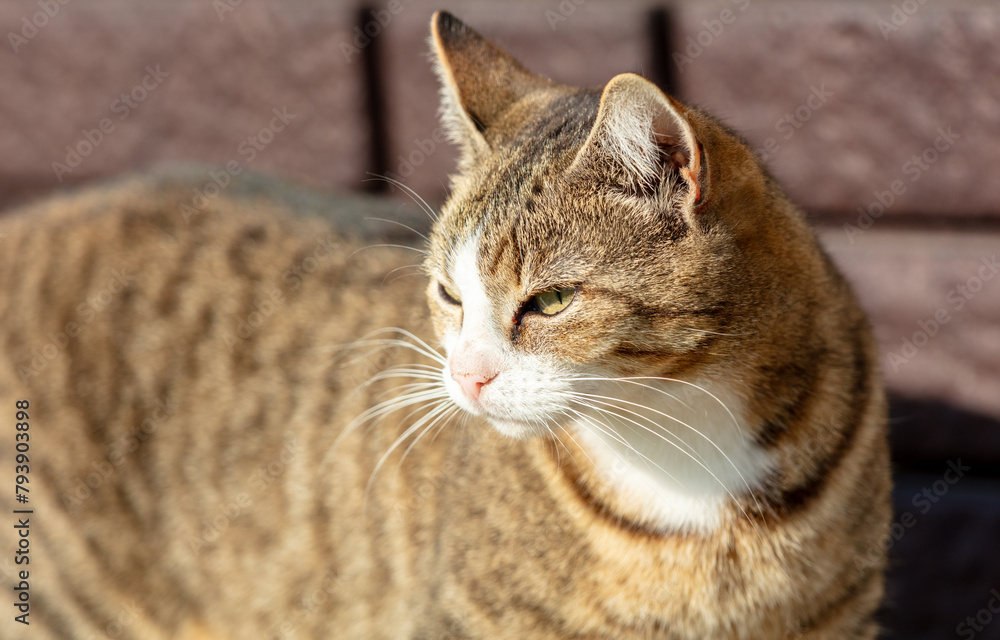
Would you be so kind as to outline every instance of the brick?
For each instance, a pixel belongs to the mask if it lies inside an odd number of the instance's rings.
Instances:
[[[10,194],[60,185],[51,163],[67,161],[67,147],[87,142],[82,131],[96,129],[105,117],[114,127],[71,172],[62,176],[64,185],[180,159],[222,165],[233,159],[250,168],[320,185],[359,186],[367,160],[368,127],[364,111],[360,68],[346,64],[338,44],[349,40],[354,14],[345,8],[328,9],[271,1],[239,4],[220,16],[212,3],[186,0],[174,3],[69,3],[15,53],[8,41],[0,71],[0,86],[6,87],[0,123],[0,191]],[[248,146],[242,154],[239,145],[271,123],[274,108],[286,109],[297,117],[251,160]],[[119,96],[141,84],[149,66],[170,74],[126,112]],[[20,32],[22,17],[37,9],[36,3],[0,4],[0,33]]]
[[[902,231],[873,228],[850,241],[843,229],[825,228],[821,238],[852,284],[871,316],[881,352],[881,363],[888,387],[895,397],[893,437],[896,453],[912,460],[929,460],[964,453],[992,463],[1000,463],[1000,320],[1000,276],[994,261],[1000,260],[1000,233]]]
[[[636,4],[614,7],[606,5],[566,3],[562,14],[557,2],[515,5],[517,9],[485,3],[456,4],[453,11],[461,20],[510,52],[531,70],[563,83],[577,85],[602,85],[618,73],[649,68],[650,53],[646,38],[648,26],[644,7]],[[457,154],[449,143],[434,142],[442,139],[437,116],[439,102],[437,81],[429,61],[429,24],[433,10],[449,4],[437,2],[408,5],[389,25],[378,43],[382,46],[385,75],[389,173],[401,180],[430,202],[442,202],[446,191],[447,175],[454,170]],[[566,17],[565,21],[558,20],[550,16]]]
[[[677,57],[681,95],[717,114],[762,151],[770,138],[776,147],[765,162],[798,202],[811,210],[854,216],[858,207],[867,208],[898,179],[905,189],[885,215],[1000,216],[1000,182],[983,178],[1000,172],[1000,156],[994,150],[1000,134],[1000,61],[995,46],[1000,37],[1000,9],[994,6],[918,4],[915,0],[905,3],[805,3],[736,0],[710,3],[677,3],[672,48],[665,56],[693,54],[688,61]],[[920,7],[895,31],[882,32],[879,20],[890,21],[895,6]],[[950,130],[960,136],[941,154],[932,149],[942,130]],[[720,30],[720,12],[733,11],[733,22]],[[912,158],[925,153],[933,163],[920,168]],[[824,102],[812,97],[814,110],[807,105],[811,95],[820,89],[828,95]]]

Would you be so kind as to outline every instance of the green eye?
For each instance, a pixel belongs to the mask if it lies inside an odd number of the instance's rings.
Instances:
[[[547,290],[536,294],[532,299],[535,306],[540,313],[550,316],[557,314],[565,309],[571,302],[575,294],[575,288],[571,287],[561,287]]]

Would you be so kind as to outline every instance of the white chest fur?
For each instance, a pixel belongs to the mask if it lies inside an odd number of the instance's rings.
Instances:
[[[574,421],[574,435],[596,466],[600,480],[647,525],[663,531],[685,531],[708,533],[720,527],[725,506],[734,496],[746,495],[758,488],[775,466],[769,456],[752,441],[742,421],[743,409],[740,399],[721,385],[707,383],[669,382],[648,378],[618,382],[596,382],[587,401],[592,407]]]

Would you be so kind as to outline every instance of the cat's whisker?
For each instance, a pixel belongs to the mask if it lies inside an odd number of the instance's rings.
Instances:
[[[599,403],[605,406],[609,406],[646,421],[650,424],[670,435],[677,436],[672,431],[649,417],[632,410],[621,407],[612,403],[621,402],[633,406],[648,410],[675,421],[693,430],[707,440],[710,444],[714,444],[710,439],[680,420],[670,415],[639,404],[612,397],[580,392],[569,392],[568,395],[577,398],[585,398]],[[681,444],[685,445],[689,450],[688,455],[698,455],[703,462],[704,458],[689,444],[682,439],[678,438]],[[654,434],[665,440],[665,434],[658,433]],[[642,427],[648,430],[649,427]]]
[[[333,448],[337,447],[342,439],[351,433],[361,425],[376,420],[401,409],[417,404],[422,405],[430,401],[443,399],[445,395],[434,390],[418,391],[407,394],[403,394],[382,402],[378,403],[364,412],[348,424],[334,443]]]
[[[414,334],[404,329],[396,327],[386,327],[374,331],[354,342],[345,345],[330,347],[331,350],[339,349],[347,351],[367,347],[390,347],[394,346],[408,348],[437,362],[444,365],[446,360],[438,351]],[[398,338],[377,338],[375,337],[386,333],[397,333],[414,342],[412,342]]]
[[[592,394],[582,394],[589,398],[599,398],[603,400],[621,403],[647,410],[673,421],[681,425],[695,433],[715,448],[733,468],[752,495],[752,489],[742,474],[739,469],[722,448],[717,445],[712,439],[702,432],[691,425],[675,417],[663,412],[641,404],[622,399],[605,396],[600,396]],[[658,424],[653,420],[646,418],[651,423],[669,432],[668,428]],[[628,413],[640,414],[631,411]]]
[[[676,422],[689,429],[702,438],[721,454],[726,461],[733,469],[746,489],[755,506],[760,510],[760,504],[751,486],[739,468],[718,444],[705,434],[687,423],[665,413],[636,403],[620,399],[601,396],[595,396],[588,394],[589,399],[599,397],[609,401],[619,402],[645,409]],[[692,457],[702,468],[709,472],[712,476],[727,492],[735,502],[735,497],[732,493],[704,463],[704,458],[699,454],[701,461],[696,460]],[[667,428],[646,417],[646,419],[652,424],[669,432]],[[750,520],[749,516],[744,511],[744,515]]]
[[[376,217],[369,217],[367,216],[363,219],[367,220],[383,222],[399,226],[419,236],[429,243],[429,238],[423,233],[404,223],[394,220]],[[422,253],[427,254],[427,250],[420,250]]]
[[[634,447],[626,440],[608,423],[599,423],[594,416],[589,415],[583,412],[575,410],[571,410],[579,419],[583,420],[591,427],[612,438],[630,450],[638,457],[644,460],[646,465],[651,465],[668,477],[680,484],[679,480],[663,468],[648,456]],[[589,406],[585,403],[579,403],[581,406],[606,415],[610,417],[614,417],[612,413],[598,407]],[[650,486],[651,490],[655,491],[654,487]]]
[[[647,455],[643,453],[618,433],[609,423],[605,423],[605,426],[612,430],[616,440],[625,446],[631,451],[646,461],[646,465],[651,464],[672,479],[681,484],[677,479],[655,462]],[[648,430],[650,429],[641,425],[637,422],[621,415],[611,410],[591,404],[588,402],[577,400],[577,403],[586,408],[612,418],[625,422],[629,422],[638,427]],[[682,452],[690,456],[691,455],[680,449],[679,445],[663,437],[665,442],[672,445]]]
[[[317,368],[317,374],[322,372],[338,364],[342,367],[349,367],[356,366],[363,361],[373,359],[381,352],[396,347],[408,349],[417,353],[437,363],[439,367],[422,364],[410,365],[417,367],[429,367],[429,370],[440,370],[446,363],[445,358],[421,341],[421,344],[414,344],[405,340],[384,338],[370,339],[362,339],[348,344],[314,348],[318,350],[336,351],[337,353],[330,361]],[[372,336],[382,332],[381,330],[368,335]]]
[[[423,404],[430,401],[448,399],[447,391],[443,387],[397,395],[390,399],[378,403],[370,407],[352,420],[340,433],[324,457],[323,464],[327,464],[333,454],[344,439],[353,433],[363,424],[370,422],[404,408],[417,404]]]
[[[387,369],[383,372],[379,372],[377,375],[381,375],[387,372],[397,372],[427,374],[435,373],[440,374],[442,370],[440,366],[420,363],[412,363],[405,365],[400,365]]]
[[[729,333],[719,332],[701,329],[690,327],[680,327],[681,329],[688,330],[701,333],[724,336],[733,336],[735,337],[751,335],[752,334],[746,333]]]
[[[419,337],[407,330],[397,327],[387,327],[373,332],[365,337],[370,338],[381,333],[388,332],[395,332],[413,341],[413,343],[409,343],[403,340],[396,339],[391,342],[396,346],[404,346],[412,349],[442,364],[446,362],[445,357]],[[416,346],[420,346],[419,350]]]
[[[428,216],[432,222],[436,222],[438,216],[435,210],[420,196],[412,188],[400,181],[382,174],[367,173],[373,177],[364,181],[375,180],[373,181],[382,180],[404,191]]]
[[[741,430],[739,423],[732,411],[723,401],[710,391],[699,385],[688,381],[674,378],[651,376],[636,376],[634,377],[577,377],[573,380],[584,381],[623,382],[637,385],[643,388],[666,395],[676,400],[677,397],[667,391],[648,384],[644,384],[637,381],[644,380],[658,381],[676,383],[692,387],[706,394],[720,405],[727,413],[737,430]]]
[[[440,384],[441,380],[440,370],[431,370],[431,371],[402,367],[385,370],[376,374],[367,380],[362,386],[368,386],[378,381],[397,378],[408,378],[428,380]]]
[[[434,399],[447,397],[446,391],[442,388],[431,388],[426,390],[397,395],[385,401],[379,402],[361,414],[358,418],[371,419],[379,417],[397,410],[424,400]]]
[[[444,399],[429,405],[423,405],[412,411],[403,419],[404,423],[417,412],[424,410],[425,412],[417,421],[405,429],[393,442],[388,449],[377,461],[367,481],[363,499],[364,504],[368,503],[377,475],[388,458],[398,447],[415,433],[419,432],[428,422],[447,408],[447,403]]]
[[[556,453],[556,462],[558,467],[561,467],[561,456],[560,443],[552,426],[547,423],[546,422],[545,427],[551,438],[544,439],[545,441],[555,447]]]
[[[443,359],[432,358],[432,354],[428,353],[413,345],[406,346],[410,343],[397,342],[386,340],[378,341],[379,345],[374,342],[368,345],[356,345],[359,346],[366,346],[371,350],[364,353],[358,354],[350,360],[346,362],[344,366],[353,366],[364,360],[372,358],[382,351],[397,347],[404,347],[438,363],[439,368],[446,363]]]
[[[619,407],[610,402],[598,400],[599,396],[587,396],[588,400],[623,412],[627,415],[608,409],[603,409],[589,404],[591,408],[615,417],[623,421],[631,424],[659,438],[669,444],[688,457],[695,463],[707,472],[729,493],[730,497],[734,497],[717,476],[706,465],[702,456],[681,439],[680,442],[692,450],[687,452],[676,442],[667,438],[666,434],[674,435],[669,430],[663,429],[667,433],[662,433],[658,430],[642,424],[637,421],[625,416],[632,415],[647,421],[655,427],[662,429],[661,425],[651,419],[636,412]],[[630,447],[634,451],[635,447]]]
[[[692,409],[690,404],[678,396],[664,389],[637,382],[629,378],[617,378],[611,377],[605,378],[580,375],[576,375],[564,379],[568,382],[602,382],[627,383],[659,393],[669,398],[674,402],[688,409]]]
[[[611,437],[622,445],[631,449],[633,447],[608,424],[603,425],[608,428],[608,431],[601,429],[603,433]],[[578,410],[570,408],[567,411],[573,416],[587,421],[592,426],[599,427],[593,421],[595,418]],[[586,402],[576,402],[582,407],[587,408],[600,413],[604,413],[599,407],[590,407]],[[635,451],[636,454],[642,456],[641,452]]]
[[[666,395],[676,400],[676,396],[663,389],[637,381],[642,380],[652,380],[683,384],[696,389],[706,394],[720,405],[727,413],[737,431],[741,433],[742,429],[734,414],[726,404],[720,398],[704,387],[687,381],[674,378],[647,376],[639,377],[607,378],[576,378],[580,380],[590,380],[620,382],[634,384],[646,389]],[[754,502],[755,506],[760,510],[760,505],[755,494],[747,481],[737,467],[721,449],[711,440],[689,425],[681,422],[685,426],[691,429],[703,437],[717,449],[736,470]]]
[[[395,385],[386,391],[391,397],[372,405],[350,422],[338,436],[324,459],[324,464],[346,437],[363,425],[381,420],[391,414],[409,407],[416,407],[399,421],[405,425],[418,411],[426,412],[402,432],[376,464],[367,484],[365,494],[366,503],[377,475],[388,458],[399,446],[414,434],[419,434],[401,455],[400,465],[414,445],[440,422],[450,420],[458,409],[452,402],[441,377],[441,367],[446,362],[442,355],[413,333],[397,327],[386,327],[373,332],[341,349],[348,350],[369,350],[351,359],[347,364],[355,364],[361,360],[375,356],[379,352],[394,348],[405,348],[430,359],[437,364],[417,363],[402,364],[379,371],[367,379],[360,387],[366,387],[380,381],[400,379],[408,379],[414,382]],[[390,334],[399,337],[378,337]]]
[[[592,466],[597,466],[593,460],[572,434],[561,422],[557,421],[557,426],[574,444],[577,450],[581,451],[588,460]],[[577,463],[574,452],[567,448],[575,465],[579,468],[579,464]],[[570,418],[572,417],[568,411],[561,411],[560,414],[565,417]]]
[[[423,264],[413,264],[398,267],[387,273],[383,279],[383,285],[391,284],[406,277],[411,277],[417,275],[423,275]],[[401,274],[395,277],[391,277],[397,273],[406,270],[412,270],[417,269],[416,273],[409,272]]]
[[[399,396],[400,392],[423,391],[434,389],[440,387],[440,383],[432,382],[416,382],[411,384],[400,385],[383,391],[382,395],[395,394],[393,397]]]
[[[452,408],[451,404],[444,399],[430,406],[431,407],[428,412],[405,430],[393,443],[377,462],[371,474],[367,483],[364,495],[364,501],[367,502],[373,488],[375,480],[380,470],[391,455],[406,439],[429,424],[433,425],[435,420]]]
[[[452,410],[448,413],[446,418],[441,422],[439,424],[431,438],[431,444],[435,441],[438,436],[448,424],[451,419],[455,417],[456,414],[461,414],[463,418],[467,415],[456,405],[453,405]]]
[[[422,255],[428,255],[425,250],[410,246],[392,243],[377,243],[360,247],[349,254],[348,258],[351,258],[364,251],[377,248],[395,248],[418,252]]]
[[[397,385],[383,390],[382,394],[389,394],[411,388],[418,388],[414,385],[423,385],[419,388],[429,389],[440,388],[441,384],[439,377],[427,376],[401,375],[397,376],[385,375],[380,374],[379,380],[397,378],[422,380],[423,381],[412,385]],[[374,377],[361,385],[359,388],[364,388],[376,381]]]
[[[453,404],[446,410],[423,428],[407,447],[402,454],[394,472],[398,474],[406,458],[410,452],[427,433],[433,431],[434,433],[431,443],[439,432],[446,426],[448,422],[460,408]],[[434,404],[435,407],[441,404],[441,402]]]
[[[706,464],[671,440],[667,439],[662,433],[613,411],[582,403],[585,406],[633,424],[638,427],[660,438],[665,442],[673,446],[680,452],[684,454],[711,476],[715,481],[727,494],[734,504],[738,506],[743,515],[760,537],[760,533],[754,522],[735,495]],[[725,453],[709,438],[681,421],[677,421],[690,428],[703,437],[719,451],[733,468],[747,489],[750,496],[760,511],[760,506],[752,489],[738,468]],[[602,396],[594,396],[590,394],[582,394],[590,402],[596,402],[602,405],[611,406],[646,420],[655,426],[661,426],[649,418],[607,402],[599,400]],[[653,463],[658,469],[676,482],[677,480],[660,466]],[[671,416],[647,407],[642,407],[671,419],[676,420]],[[608,400],[625,402],[629,404],[636,404],[618,399],[603,397]],[[628,448],[634,452],[639,453],[637,449],[628,443]],[[644,458],[651,461],[647,455],[639,454]],[[575,392],[569,392],[573,395],[582,395]]]
[[[553,427],[562,428],[556,416],[550,416],[545,419],[543,425],[551,437],[542,439],[543,442],[555,446],[556,458],[557,467],[561,467],[561,458],[560,447],[565,448],[563,444],[559,439]],[[565,415],[564,411],[559,415]]]

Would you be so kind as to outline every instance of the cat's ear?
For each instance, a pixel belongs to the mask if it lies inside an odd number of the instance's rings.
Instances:
[[[488,134],[491,129],[509,108],[530,92],[552,85],[551,81],[531,73],[511,56],[447,12],[437,11],[431,19],[432,46],[436,60],[435,68],[441,83],[441,112],[442,122],[452,142],[459,144],[466,161],[489,151]]]
[[[696,205],[702,198],[703,179],[701,146],[684,107],[668,96],[650,81],[631,73],[623,73],[613,78],[604,88],[595,122],[587,139],[573,163],[573,167],[596,167],[608,179],[625,187],[645,193],[653,193],[662,185],[669,172],[675,172],[688,191],[687,202]]]

